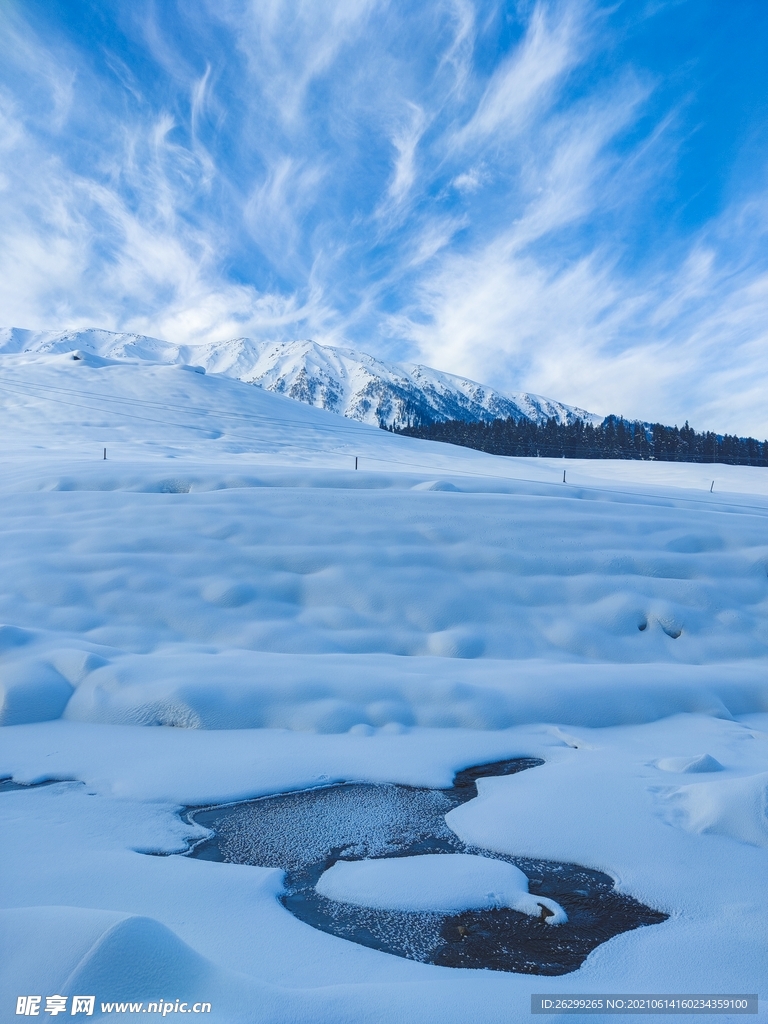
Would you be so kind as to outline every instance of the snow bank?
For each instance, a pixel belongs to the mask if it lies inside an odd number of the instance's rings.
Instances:
[[[666,818],[672,823],[691,832],[726,836],[758,846],[768,847],[768,772],[746,777],[698,783],[662,791],[661,798],[667,807]]]
[[[551,913],[545,918],[548,924],[559,924],[567,920],[566,912],[555,901],[528,893],[528,877],[520,870],[507,862],[466,854],[428,855],[354,861],[339,860],[321,876],[316,886],[317,891],[327,898],[377,909],[450,913],[471,909],[511,908],[531,916],[542,917],[542,907]]]
[[[768,708],[768,695],[757,678],[763,666],[725,665],[715,668],[668,665],[630,666],[586,666],[424,657],[406,659],[383,655],[293,655],[256,652],[189,653],[172,651],[159,654],[123,655],[87,674],[67,704],[64,717],[72,721],[195,728],[281,728],[340,733],[359,727],[432,727],[500,729],[527,722],[545,721],[595,726],[648,721],[683,711],[728,717]]]

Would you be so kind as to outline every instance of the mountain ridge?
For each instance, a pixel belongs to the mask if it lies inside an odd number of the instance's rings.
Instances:
[[[37,331],[20,328],[0,328],[0,353],[58,353],[79,350],[120,361],[134,360],[202,366],[206,372],[221,374],[361,422],[385,428],[396,428],[455,420],[485,422],[500,419],[529,420],[540,425],[553,417],[559,425],[579,420],[600,423],[603,417],[529,392],[503,393],[475,381],[419,364],[394,364],[353,349],[322,345],[309,339],[286,342],[259,342],[245,337],[193,345],[177,344],[137,334],[111,332],[95,328],[69,331]]]

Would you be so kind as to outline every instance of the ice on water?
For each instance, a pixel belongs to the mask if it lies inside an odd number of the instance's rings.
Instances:
[[[358,785],[353,783],[289,794],[279,800],[267,799],[246,804],[224,817],[216,828],[221,848],[229,861],[292,869],[312,863],[334,849],[349,856],[364,857],[381,857],[408,847],[425,836],[437,835],[449,843],[456,838],[445,823],[445,815],[455,805],[440,791],[406,787]]]

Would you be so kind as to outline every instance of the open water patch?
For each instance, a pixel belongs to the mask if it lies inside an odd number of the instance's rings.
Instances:
[[[664,921],[668,916],[616,891],[607,874],[574,864],[507,856],[464,844],[447,826],[445,814],[477,796],[476,780],[481,777],[510,775],[545,763],[537,758],[517,758],[464,769],[456,774],[451,789],[432,789],[400,785],[350,782],[264,797],[234,805],[188,809],[187,819],[212,830],[213,836],[196,845],[188,855],[196,858],[284,869],[283,905],[299,919],[321,931],[391,954],[438,966],[485,969],[551,976],[575,971],[594,948],[618,933]],[[339,861],[459,853],[484,856],[514,864],[529,877],[529,892],[557,901],[567,913],[568,921],[555,926],[547,924],[545,908],[539,918],[504,907],[451,913],[378,909],[334,900],[319,894],[315,887],[321,875]]]

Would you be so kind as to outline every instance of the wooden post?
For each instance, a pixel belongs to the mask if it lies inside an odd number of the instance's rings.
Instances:
[[[103,460],[106,460],[107,458],[107,450],[105,447],[103,450]]]
[[[714,483],[715,481],[713,480],[711,484],[710,493],[714,492],[713,491]]]
[[[566,481],[566,472],[564,469],[563,474],[563,483],[567,482]]]
[[[355,460],[355,470],[359,469],[358,468],[358,458],[356,455]]]

